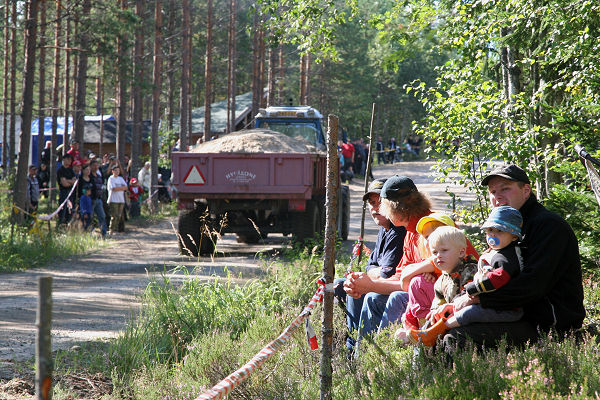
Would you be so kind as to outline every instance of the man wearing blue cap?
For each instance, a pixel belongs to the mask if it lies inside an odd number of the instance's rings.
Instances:
[[[497,290],[490,292],[485,292],[470,298],[466,304],[480,304],[484,308],[490,308],[500,310],[511,310],[522,307],[524,312],[524,318],[515,322],[477,323],[452,329],[444,336],[444,345],[447,351],[463,346],[468,338],[481,345],[495,345],[501,338],[506,337],[509,343],[519,345],[535,339],[538,335],[538,331],[545,332],[553,329],[561,335],[581,327],[585,315],[581,266],[577,240],[572,229],[562,217],[548,210],[538,202],[531,189],[531,184],[524,170],[515,165],[504,165],[495,169],[482,180],[482,185],[487,186],[492,207],[509,206],[519,210],[523,218],[522,239],[519,243],[523,259],[523,266],[519,274]]]

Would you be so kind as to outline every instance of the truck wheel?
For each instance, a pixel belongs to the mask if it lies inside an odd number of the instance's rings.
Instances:
[[[237,234],[237,240],[239,243],[254,244],[258,243],[261,239],[261,235],[260,235],[256,232],[252,232],[254,233],[242,234]],[[263,238],[266,238],[266,234],[262,234]]]
[[[310,200],[306,204],[306,211],[303,213],[299,213],[296,217],[296,223],[297,229],[295,234],[297,241],[302,242],[306,239],[314,237],[319,230],[320,224],[320,218],[319,207],[314,201]]]
[[[347,240],[349,235],[350,215],[350,192],[348,186],[342,186],[342,219],[341,230],[340,235],[343,240]]]
[[[201,219],[202,215],[198,209],[192,210],[184,210],[180,212],[178,223],[178,239],[180,254],[189,255],[196,257],[198,256],[198,248],[200,243],[201,233],[200,226],[201,228]]]
[[[205,223],[202,227],[202,233],[200,239],[200,255],[209,255],[214,254],[216,248],[216,244],[218,239],[218,235],[216,233],[212,233],[210,225]]]

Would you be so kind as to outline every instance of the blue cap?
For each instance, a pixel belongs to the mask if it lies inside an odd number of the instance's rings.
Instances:
[[[387,179],[383,186],[381,190],[381,197],[393,200],[404,197],[408,195],[413,192],[418,192],[417,188],[412,180],[405,176],[395,175]]]
[[[522,237],[521,231],[523,223],[522,215],[519,211],[512,207],[508,206],[500,206],[492,209],[492,210],[484,224],[482,225],[482,229],[487,228],[493,228],[510,233],[517,236],[521,239]]]

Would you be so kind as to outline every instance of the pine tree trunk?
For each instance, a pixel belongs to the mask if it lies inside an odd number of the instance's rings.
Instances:
[[[264,97],[265,75],[266,70],[265,63],[265,44],[264,37],[265,33],[261,26],[259,36],[259,61],[258,72],[259,70],[258,79],[258,86],[260,103],[260,107],[266,107],[266,98]]]
[[[40,31],[38,35],[39,39],[39,75],[38,98],[39,109],[38,116],[37,155],[36,153],[37,164],[41,165],[41,155],[42,151],[45,146],[45,124],[46,106],[45,102],[46,92],[46,70],[45,66],[46,58],[46,1],[44,0],[39,1],[40,21]]]
[[[121,166],[123,175],[125,174],[126,166],[124,165],[124,157],[126,149],[126,130],[127,106],[126,101],[127,81],[124,73],[119,73],[117,78],[116,99],[116,117],[117,123],[116,156]],[[127,38],[124,34],[117,37],[117,64],[119,71],[127,71],[126,50],[126,44]],[[120,9],[127,10],[127,0],[120,0]]]
[[[154,58],[153,67],[152,121],[151,144],[151,190],[157,187],[158,183],[157,179],[159,146],[158,137],[158,128],[160,117],[160,96],[162,85],[162,60],[163,56],[162,51],[162,5],[161,0],[155,0]],[[157,196],[154,196],[152,202],[152,209],[156,211],[158,204]]]
[[[212,0],[207,0],[207,13],[206,48],[205,73],[205,82],[204,117],[204,141],[210,140],[211,136],[211,109],[212,87],[212,63],[213,41],[213,7]]]
[[[132,83],[132,91],[133,111],[132,115],[133,123],[131,149],[131,157],[132,165],[131,172],[133,177],[134,171],[138,171],[141,167],[140,157],[142,154],[142,128],[143,106],[142,86],[145,82],[145,74],[143,62],[144,48],[144,15],[145,11],[144,0],[136,0],[136,15],[139,19],[139,23],[136,30],[134,52],[134,56],[133,75],[135,78]]]
[[[4,40],[3,89],[3,122],[2,130],[3,134],[2,139],[3,146],[2,147],[2,165],[6,167],[1,171],[4,179],[7,175],[8,170],[6,166],[8,163],[8,145],[7,147],[8,139],[8,117],[9,101],[8,97],[9,89],[9,43],[10,43],[9,36],[10,0],[6,0],[4,7]]]
[[[260,65],[259,58],[260,54],[259,43],[260,30],[259,23],[259,11],[256,10],[253,17],[252,56],[252,79],[251,83],[252,97],[251,113],[253,117],[257,115],[260,104],[261,93],[260,92],[260,80],[259,76],[260,72]]]
[[[102,112],[102,108],[103,106],[101,98],[102,84],[103,84],[102,77],[102,73],[98,72],[95,83],[96,83],[96,115],[100,115]],[[101,66],[101,60],[100,56],[96,56],[96,66],[98,71],[100,71],[102,67]]]
[[[84,147],[84,138],[85,114],[86,106],[88,58],[87,49],[89,46],[89,36],[86,29],[84,27],[82,34],[78,36],[80,44],[79,43],[80,50],[78,54],[77,73],[77,78],[76,103],[74,113],[74,136]],[[80,17],[86,22],[88,18],[91,10],[91,0],[83,0]]]
[[[64,125],[63,138],[62,155],[66,154],[69,148],[69,142],[68,133],[70,106],[69,108],[70,96],[70,83],[71,79],[70,74],[70,53],[69,49],[71,44],[70,42],[71,38],[70,31],[70,20],[68,15],[66,15],[65,24],[65,39],[64,43],[65,51],[65,59],[64,68],[65,72],[64,81],[64,98],[63,96],[64,104]],[[69,9],[69,2],[65,0],[65,9]]]
[[[16,128],[16,89],[17,47],[16,29],[17,21],[17,12],[16,1],[12,1],[11,14],[11,50],[10,57],[11,61],[10,74],[10,113],[9,140],[8,145],[9,151],[6,168],[9,174],[13,173],[15,169]]]
[[[56,179],[57,166],[56,161],[57,133],[57,120],[59,112],[60,56],[60,38],[62,35],[62,5],[61,0],[56,0],[56,21],[54,49],[54,66],[53,75],[52,98],[52,116],[51,153],[49,169],[50,177],[50,182],[49,187],[54,189],[50,191],[50,205],[52,206],[56,198],[56,188],[57,184]]]
[[[236,75],[236,9],[237,7],[236,0],[230,0],[230,7],[229,32],[229,43],[228,50],[229,48],[228,67],[228,96],[227,119],[227,132],[231,132],[235,131],[235,111]]]
[[[277,103],[281,105],[285,103],[284,84],[284,77],[285,73],[284,60],[284,52],[283,45],[280,45],[279,48],[279,75],[278,96]]]
[[[275,96],[275,87],[276,65],[276,61],[277,57],[276,48],[270,47],[269,50],[269,57],[268,80],[268,91],[267,106],[274,106]]]
[[[38,0],[29,0],[26,5],[27,13],[27,18],[25,22],[25,64],[23,80],[23,97],[22,104],[20,145],[14,197],[14,201],[18,208],[25,210],[27,209],[26,198],[28,167],[31,139],[31,125],[33,113],[33,97],[35,78],[35,59],[37,26]],[[24,215],[19,212],[15,214],[17,223],[23,222]]]
[[[175,96],[175,81],[174,70],[175,48],[174,44],[175,30],[175,0],[170,0],[169,5],[169,17],[167,30],[170,38],[168,42],[167,73],[168,84],[167,93],[167,105],[168,109],[167,116],[167,125],[169,131],[173,131],[173,127]]]
[[[305,104],[305,98],[306,94],[305,91],[306,87],[305,83],[306,77],[306,63],[305,59],[306,55],[302,54],[300,58],[299,74],[300,78],[299,95],[299,104]]]
[[[180,151],[187,151],[189,143],[189,135],[187,122],[189,109],[188,98],[188,89],[190,57],[188,40],[190,40],[190,5],[189,0],[182,0],[182,69],[181,80],[180,103],[180,121],[179,139],[180,143],[179,147]]]

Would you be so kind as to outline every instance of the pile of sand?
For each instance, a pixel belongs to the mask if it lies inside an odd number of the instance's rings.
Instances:
[[[210,141],[195,146],[190,151],[196,153],[298,153],[313,153],[317,152],[316,148],[304,138],[300,136],[293,138],[278,132],[265,129],[250,129],[231,133]]]

